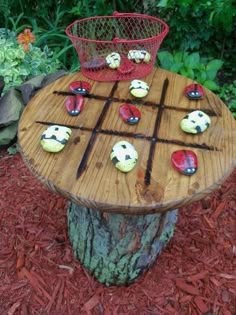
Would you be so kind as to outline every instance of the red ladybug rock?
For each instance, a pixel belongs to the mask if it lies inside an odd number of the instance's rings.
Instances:
[[[174,151],[171,156],[171,161],[173,166],[176,170],[182,174],[187,175],[192,175],[196,173],[198,167],[198,163],[197,156],[194,151],[188,150],[176,150],[178,151]]]
[[[84,100],[83,96],[78,94],[79,95],[73,96],[68,96],[65,101],[64,104],[67,111],[69,115],[74,116],[76,116],[80,114],[84,107]]]
[[[122,118],[126,123],[131,124],[137,124],[139,121],[141,117],[141,114],[139,110],[136,106],[131,104],[126,103],[122,105],[121,105],[119,109],[119,113]]]
[[[70,91],[75,94],[79,94],[84,96],[89,94],[89,93],[91,89],[91,84],[89,82],[83,81],[75,81],[73,82],[69,85],[69,87]]]
[[[92,59],[83,63],[82,66],[84,68],[87,70],[96,71],[100,70],[106,67],[107,67],[106,60],[105,58],[94,58],[96,59]]]
[[[128,74],[132,72],[135,68],[134,64],[129,60],[124,58],[123,60],[122,58],[121,64],[117,69],[117,71],[121,74]]]
[[[185,96],[192,100],[197,100],[203,98],[205,96],[205,92],[203,88],[200,84],[192,84],[188,86],[187,86],[184,91]]]

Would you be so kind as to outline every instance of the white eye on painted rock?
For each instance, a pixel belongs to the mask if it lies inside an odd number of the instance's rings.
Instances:
[[[44,150],[48,152],[52,152],[55,153],[61,151],[64,147],[65,145],[68,141],[72,132],[70,128],[62,126],[57,125],[53,125],[49,127],[42,133],[40,142]]]
[[[137,98],[141,98],[145,97],[148,93],[150,88],[149,87],[147,83],[143,81],[135,79],[136,80],[132,80],[130,85],[129,90],[132,95]]]
[[[144,50],[130,50],[128,53],[128,59],[134,61],[135,63],[139,63],[143,62],[145,63],[149,63],[150,59],[151,61],[151,57],[150,53]]]
[[[196,134],[204,132],[210,125],[211,123],[210,117],[206,114],[203,112],[199,110],[197,110],[190,113],[183,118],[180,123],[180,126],[182,130],[188,133]]]
[[[121,62],[121,58],[119,53],[114,52],[110,54],[106,57],[106,62],[109,67],[113,69],[115,69],[119,67]]]
[[[112,162],[116,168],[123,172],[128,172],[132,170],[136,164],[138,159],[138,154],[136,150],[133,145],[126,141],[120,141],[114,145],[110,154],[110,158]]]

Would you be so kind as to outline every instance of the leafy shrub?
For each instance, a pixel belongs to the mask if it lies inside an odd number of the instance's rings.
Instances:
[[[219,97],[226,103],[228,107],[232,112],[234,117],[236,118],[236,80],[235,80],[230,84],[224,84],[222,88],[220,90],[218,94]]]
[[[191,53],[178,51],[172,54],[167,51],[160,51],[158,54],[159,63],[162,68],[173,72],[178,73],[194,80],[208,88],[213,91],[220,89],[217,83],[217,73],[223,65],[223,61],[218,59],[214,59],[210,60],[209,58],[202,58],[198,52]]]
[[[29,51],[25,51],[24,47],[17,42],[16,34],[15,33],[5,29],[0,29],[0,75],[4,77],[5,87],[3,92],[6,92],[9,88],[14,86],[18,86],[27,80],[34,76],[42,74],[48,74],[56,72],[60,67],[60,63],[54,58],[53,53],[46,45],[43,49],[41,49],[29,43]]]
[[[199,50],[205,55],[214,56],[218,55],[222,58],[226,51],[234,47],[234,38],[231,36],[234,28],[234,19],[236,15],[236,8],[232,0],[224,0],[206,1],[202,0],[198,1],[192,0],[182,0],[178,1],[172,0],[161,0],[156,3],[153,13],[158,15],[168,23],[170,27],[169,39],[168,37],[165,42],[169,49],[189,51]]]

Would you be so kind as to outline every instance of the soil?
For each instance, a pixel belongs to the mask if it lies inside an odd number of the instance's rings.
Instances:
[[[20,154],[9,155],[5,148],[0,148],[0,315],[111,315],[179,315],[236,315],[236,244],[236,169],[223,185],[208,197],[200,201],[179,209],[179,216],[174,235],[170,242],[150,270],[142,276],[133,284],[127,287],[106,287],[99,283],[81,266],[80,262],[73,258],[73,254],[67,232],[67,201],[46,188],[32,175],[23,162]]]

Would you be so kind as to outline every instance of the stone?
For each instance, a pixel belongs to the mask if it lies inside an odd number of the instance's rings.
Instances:
[[[45,151],[54,153],[59,152],[63,149],[65,145],[68,141],[70,137],[72,132],[70,128],[63,126],[55,125],[51,125],[42,133],[40,142],[42,146]]]
[[[113,69],[115,69],[119,67],[121,63],[121,58],[120,54],[116,52],[113,52],[106,57],[106,62],[109,67]]]
[[[138,158],[138,154],[134,146],[128,142],[126,141],[119,141],[114,145],[110,154],[110,158],[115,167],[119,170],[123,172],[128,172],[132,170],[135,166],[137,162]]]
[[[79,95],[73,96],[68,96],[65,101],[64,104],[67,111],[69,115],[74,116],[78,116],[80,114],[84,107],[84,98],[83,96],[78,94]]]
[[[185,96],[189,98],[191,100],[196,100],[201,99],[205,96],[205,92],[203,88],[200,84],[194,83],[196,84],[191,84],[186,87],[184,91]]]
[[[71,82],[69,86],[70,91],[74,94],[79,94],[84,96],[88,95],[91,89],[91,84],[89,82],[83,81],[73,81],[75,82]]]
[[[147,83],[141,80],[134,79],[136,80],[132,80],[130,85],[129,90],[131,94],[132,95],[137,98],[141,98],[145,97],[148,93],[150,88],[149,87]]]
[[[138,123],[141,117],[141,113],[137,107],[135,105],[126,103],[124,104],[122,104],[119,109],[119,113],[122,119],[127,123],[133,125]]]
[[[210,126],[211,122],[210,117],[206,114],[203,112],[199,110],[197,110],[188,114],[182,119],[180,123],[180,127],[183,131],[187,133],[198,134],[203,132]]]
[[[150,53],[145,50],[130,50],[128,53],[128,59],[132,60],[133,62],[138,63],[144,62],[145,63],[149,63],[151,59],[151,57]]]
[[[92,59],[88,61],[82,63],[82,68],[83,68],[87,70],[96,71],[100,70],[104,68],[106,68],[107,65],[106,62],[105,58],[96,58]]]
[[[131,61],[126,58],[122,59],[121,65],[117,68],[117,71],[121,74],[128,74],[133,72],[135,68],[135,66]]]
[[[188,175],[189,176],[195,174],[198,168],[198,161],[197,156],[194,151],[188,150],[176,150],[178,151],[174,151],[171,155],[171,161],[174,168],[175,169],[180,173],[184,175]]]

